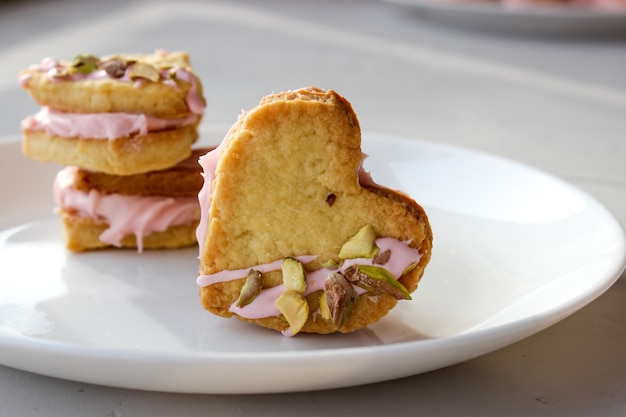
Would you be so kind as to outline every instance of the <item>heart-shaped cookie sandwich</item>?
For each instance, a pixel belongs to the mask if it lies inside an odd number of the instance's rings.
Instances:
[[[405,194],[377,185],[362,168],[363,158],[359,122],[349,102],[333,91],[307,88],[267,96],[253,109],[242,114],[217,149],[200,158],[205,182],[200,194],[201,218],[197,233],[200,250],[200,274],[198,278],[202,304],[207,310],[224,317],[232,316],[291,335],[301,332],[320,333],[351,332],[380,320],[401,300],[411,298],[410,294],[416,289],[431,255],[432,232],[423,208]]]

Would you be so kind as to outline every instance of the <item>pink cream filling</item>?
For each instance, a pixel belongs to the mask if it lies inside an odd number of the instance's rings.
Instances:
[[[215,176],[216,168],[224,148],[230,139],[231,133],[235,125],[235,123],[229,130],[220,144],[216,148],[199,158],[199,163],[204,171],[201,174],[204,179],[203,185],[198,195],[198,199],[200,208],[200,221],[196,231],[196,235],[199,248],[199,256],[201,256],[203,251],[205,235],[208,225],[208,218],[211,206],[210,199],[211,201],[212,187]],[[238,120],[245,115],[245,110],[238,116]]]
[[[200,221],[196,232],[200,256],[202,255],[211,201],[212,186],[220,157],[230,138],[232,127],[218,147],[199,158],[199,162],[203,169],[204,184],[198,196],[200,207]],[[408,266],[419,261],[421,257],[419,251],[409,246],[409,242],[405,242],[392,238],[378,238],[376,242],[381,252],[389,250],[391,254],[389,261],[381,266],[388,270],[397,280]],[[284,284],[262,290],[253,302],[243,307],[237,307],[234,302],[228,310],[244,318],[255,319],[276,316],[281,314],[275,304],[276,301],[285,290]],[[209,275],[200,275],[197,279],[197,285],[203,287],[218,283],[244,278],[250,269],[255,269],[262,273],[279,270],[283,260],[280,259],[270,263],[237,270],[225,270]],[[347,259],[338,270],[320,269],[306,274],[307,289],[304,295],[323,289],[325,280],[332,272],[342,272],[348,267],[356,264],[361,265],[372,265],[373,259],[369,258]],[[363,163],[367,155],[363,154],[363,160],[358,168],[359,182],[363,185],[376,185],[369,173],[364,170]],[[305,264],[315,259],[314,255],[296,256],[301,263]],[[357,293],[366,292],[360,288],[355,287]],[[290,335],[288,330],[285,335]],[[240,118],[246,113],[242,113]]]
[[[56,205],[65,210],[75,211],[81,216],[107,222],[109,226],[99,237],[101,241],[117,247],[121,246],[121,241],[125,236],[134,235],[137,240],[138,253],[143,251],[143,237],[155,232],[165,231],[168,227],[178,225],[187,224],[198,219],[199,213],[198,203],[195,197],[178,198],[159,196],[136,196],[117,194],[104,194],[94,190],[87,192],[77,190],[72,187],[76,167],[66,167],[57,174],[54,185],[54,196]]]
[[[28,117],[22,121],[21,125],[23,129],[43,131],[52,136],[106,139],[113,139],[138,135],[145,135],[151,132],[180,128],[197,122],[199,116],[195,115],[183,118],[169,119],[163,119],[142,114],[122,113],[98,113],[88,114],[64,112],[55,110],[45,106],[35,114]]]
[[[378,265],[388,270],[397,280],[407,268],[414,263],[418,262],[421,256],[417,250],[409,246],[408,242],[403,242],[393,238],[379,238],[375,241],[381,252],[389,250],[391,254],[389,261],[384,265]],[[262,290],[253,302],[243,307],[237,307],[234,302],[228,310],[244,318],[256,319],[281,315],[275,304],[280,295],[287,289],[281,284],[274,287]],[[281,269],[282,260],[282,259],[270,263],[237,270],[226,270],[210,275],[201,275],[196,279],[199,286],[208,286],[220,282],[224,282],[244,278],[250,269],[254,269],[264,273]],[[306,273],[307,289],[303,294],[305,296],[316,291],[323,290],[326,278],[333,272],[342,272],[352,265],[373,265],[373,258],[358,258],[345,260],[339,269],[333,270],[324,268]],[[301,256],[295,258],[304,264],[310,262],[316,258],[315,256]],[[364,293],[362,289],[355,287],[358,293]]]

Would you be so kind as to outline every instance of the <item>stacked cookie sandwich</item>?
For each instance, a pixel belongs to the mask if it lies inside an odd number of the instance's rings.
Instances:
[[[22,121],[22,151],[27,157],[44,162],[54,162],[67,166],[57,176],[54,187],[57,206],[64,223],[68,248],[77,251],[106,247],[167,248],[187,246],[196,243],[194,231],[198,221],[197,195],[201,182],[196,153],[192,154],[192,146],[198,138],[198,128],[205,106],[200,79],[191,68],[187,54],[158,51],[149,55],[115,55],[100,57],[79,54],[71,61],[60,61],[49,57],[19,73],[19,82],[42,108]]]

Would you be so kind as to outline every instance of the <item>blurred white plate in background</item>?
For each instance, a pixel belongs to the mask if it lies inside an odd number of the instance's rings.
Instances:
[[[548,34],[557,35],[617,35],[626,34],[626,8],[613,10],[601,9],[593,9],[584,7],[551,5],[523,6],[505,6],[495,1],[467,0],[385,0],[383,1],[409,7],[414,10],[418,15],[436,20],[455,26],[510,32],[538,35]]]

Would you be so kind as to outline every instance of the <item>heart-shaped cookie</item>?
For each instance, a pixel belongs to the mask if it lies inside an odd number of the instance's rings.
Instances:
[[[215,314],[226,317],[235,316],[291,335],[300,331],[317,333],[350,332],[378,321],[396,305],[398,299],[408,299],[417,286],[431,255],[432,233],[424,209],[406,195],[375,184],[361,168],[363,158],[359,123],[350,103],[332,90],[325,91],[313,87],[266,96],[255,109],[243,113],[217,149],[201,158],[205,179],[204,187],[199,196],[203,217],[198,228],[201,298],[204,307]]]

